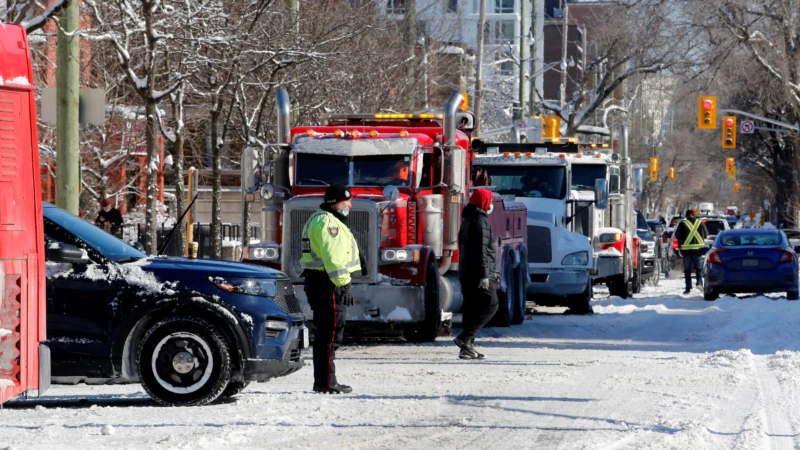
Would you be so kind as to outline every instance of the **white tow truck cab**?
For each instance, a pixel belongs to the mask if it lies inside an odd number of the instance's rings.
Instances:
[[[573,169],[570,158],[564,153],[551,153],[547,144],[497,143],[485,143],[477,140],[472,143],[476,154],[473,160],[473,178],[476,184],[482,183],[489,186],[502,196],[512,196],[527,207],[528,259],[528,270],[531,283],[527,289],[528,300],[544,306],[566,306],[580,310],[591,300],[592,292],[593,249],[591,239],[573,230],[576,212],[584,213],[575,207],[580,203],[579,193],[570,188],[573,184]],[[604,209],[608,202],[607,182],[604,177],[593,189],[584,203]]]

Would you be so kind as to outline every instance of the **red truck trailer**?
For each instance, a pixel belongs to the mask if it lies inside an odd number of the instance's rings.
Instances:
[[[25,30],[18,25],[0,24],[0,403],[19,396],[38,397],[50,386],[49,349],[42,343],[45,339],[45,258],[35,102],[31,60]]]
[[[246,248],[244,261],[281,268],[295,283],[302,283],[300,236],[304,224],[319,206],[328,185],[338,183],[348,185],[353,193],[350,225],[366,259],[367,274],[354,276],[353,289],[356,304],[347,311],[348,329],[367,334],[397,330],[411,341],[433,341],[437,335],[449,331],[452,314],[461,312],[461,287],[457,275],[459,260],[457,241],[463,207],[468,203],[473,187],[489,185],[477,181],[471,163],[470,135],[475,124],[472,113],[458,110],[464,98],[455,92],[441,113],[396,114],[392,113],[331,115],[327,124],[289,127],[289,95],[281,89],[278,94],[278,143],[249,163],[245,152],[245,188],[265,202],[261,222],[263,231],[261,243]],[[514,199],[494,194],[494,211],[490,218],[496,242],[501,307],[495,322],[500,325],[519,323],[525,318],[526,267],[521,263],[527,242],[525,206]],[[310,313],[301,287],[297,292],[308,317]],[[259,178],[249,175],[248,167],[258,167]]]

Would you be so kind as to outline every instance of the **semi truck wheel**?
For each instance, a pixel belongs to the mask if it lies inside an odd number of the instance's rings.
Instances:
[[[523,323],[525,319],[526,305],[525,272],[522,261],[515,270],[514,283],[515,281],[513,314],[512,323],[514,325],[518,325]]]
[[[564,314],[576,314],[578,315],[593,314],[593,310],[590,303],[592,298],[592,283],[590,279],[584,292],[570,297],[569,302],[568,309]]]
[[[631,270],[631,262],[627,251],[625,252],[623,264],[623,273],[610,277],[608,284],[609,291],[611,295],[620,297],[624,299],[632,297],[633,293]]]
[[[434,342],[439,333],[439,329],[441,325],[441,312],[439,286],[439,275],[435,263],[431,259],[426,269],[426,283],[424,288],[425,294],[425,318],[423,322],[408,326],[404,331],[404,336],[407,341],[412,342]]]
[[[641,264],[640,264],[634,272],[632,284],[632,293],[635,294],[640,293],[643,285],[642,274]],[[641,257],[639,262],[641,263]]]
[[[147,393],[158,403],[170,406],[194,406],[207,404],[218,398],[228,386],[231,375],[231,364],[229,352],[223,336],[212,324],[202,319],[190,316],[177,316],[160,321],[146,332],[138,348],[137,368],[142,384]]]

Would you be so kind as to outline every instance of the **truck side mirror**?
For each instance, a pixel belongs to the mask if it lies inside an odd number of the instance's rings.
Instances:
[[[46,259],[51,262],[60,263],[82,264],[86,264],[90,262],[86,251],[70,244],[64,243],[54,243],[49,245],[46,251]]]
[[[595,180],[594,194],[595,196],[594,200],[597,209],[603,210],[608,208],[609,199],[608,180],[601,178]]]
[[[383,197],[390,202],[395,202],[399,197],[399,191],[396,186],[390,185],[389,185],[384,188],[383,193]]]

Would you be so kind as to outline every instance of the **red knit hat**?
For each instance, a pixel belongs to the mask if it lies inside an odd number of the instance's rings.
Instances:
[[[492,202],[493,195],[491,191],[483,188],[480,188],[475,190],[472,194],[470,202],[471,204],[475,205],[485,211],[489,211],[488,210]]]

